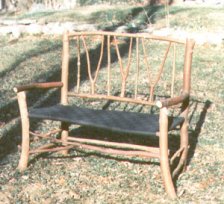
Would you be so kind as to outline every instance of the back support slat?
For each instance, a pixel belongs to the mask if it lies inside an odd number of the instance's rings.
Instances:
[[[81,38],[84,48],[86,56],[87,62],[87,69],[89,78],[91,85],[91,92],[93,95],[94,91],[93,78],[92,79],[91,68],[90,59],[88,47],[87,47],[85,39],[83,35],[82,34]]]
[[[108,97],[110,95],[111,85],[111,52],[110,48],[111,50],[110,46],[111,42],[110,44],[110,35],[107,35],[107,59],[108,63],[107,68],[107,93]]]
[[[68,34],[69,38],[76,39],[77,55],[77,82],[76,93],[69,92],[68,96],[78,96],[86,98],[93,98],[113,100],[151,105],[155,104],[154,100],[158,95],[160,88],[158,87],[162,87],[163,91],[161,94],[165,94],[167,88],[169,87],[166,97],[169,95],[174,96],[174,90],[176,67],[176,44],[184,44],[184,42],[170,38],[162,37],[158,37],[142,34],[126,34],[106,32],[84,32],[80,33],[73,33]],[[81,79],[85,79],[85,77],[79,75],[87,73],[87,79],[81,84]],[[163,67],[171,68],[168,75],[163,71],[168,71]],[[188,53],[185,49],[185,58]],[[185,82],[188,77],[185,73]],[[83,71],[80,69],[87,69],[87,72]],[[188,67],[188,61],[187,66],[185,62],[185,68]],[[170,49],[172,44],[174,49]],[[162,80],[162,84],[157,82]],[[150,52],[146,51],[150,48]],[[179,57],[179,50],[178,52],[178,59]],[[178,77],[182,76],[180,73]],[[179,79],[177,83],[181,82]],[[172,50],[173,54],[169,51]],[[186,84],[184,86],[188,88]],[[182,46],[186,49],[187,47]],[[161,45],[161,47],[156,46]],[[166,81],[164,86],[164,81]]]
[[[135,100],[137,97],[138,92],[138,88],[139,74],[139,38],[136,38],[136,72],[135,87]]]
[[[93,86],[95,87],[95,84],[98,76],[99,70],[102,62],[104,47],[104,36],[102,36],[101,42],[100,55],[97,66],[95,73],[95,75],[93,81]],[[95,92],[95,88],[94,88],[93,93]]]
[[[78,41],[76,41],[77,47],[77,93],[79,93],[80,87],[80,70],[81,72],[80,68],[81,64],[80,57],[80,36],[77,36],[76,40]]]
[[[148,75],[148,79],[150,88],[150,101],[152,101],[153,100],[154,88],[157,84],[161,77],[161,75],[163,71],[164,65],[166,61],[167,57],[168,54],[171,46],[171,42],[169,42],[169,44],[166,50],[165,55],[163,58],[163,60],[161,64],[160,65],[157,76],[154,82],[152,78],[151,67],[149,65],[148,59],[145,46],[144,38],[142,38],[142,44],[144,56],[145,63],[147,68]]]
[[[147,74],[149,87],[150,93],[150,101],[152,101],[153,92],[154,88],[153,89],[152,79],[151,81],[152,78],[150,70],[150,66],[148,60],[148,58],[146,52],[145,43],[144,38],[141,38],[142,47],[143,49],[144,59],[147,70]]]
[[[169,44],[166,50],[165,55],[161,64],[159,68],[159,72],[156,79],[153,84],[152,86],[155,87],[156,83],[157,84],[161,77],[161,75],[163,71],[165,62],[166,62],[167,56],[171,46],[171,42],[169,42]]]
[[[82,35],[81,37],[85,51],[87,60],[87,69],[89,78],[91,85],[91,94],[94,94],[95,92],[95,85],[98,75],[98,74],[102,61],[104,45],[104,37],[102,34],[101,39],[101,44],[100,55],[97,66],[94,77],[93,76],[92,70],[91,67],[89,52],[89,50],[86,43],[85,37]]]
[[[61,104],[66,105],[68,104],[68,97],[67,93],[68,89],[68,82],[69,64],[69,39],[67,31],[63,36],[63,43],[62,60],[62,66],[61,79],[63,83],[63,87],[61,89]]]
[[[128,55],[128,62],[126,67],[124,68],[118,45],[118,41],[116,37],[114,37],[115,43],[116,52],[118,57],[120,68],[120,72],[122,80],[121,95],[121,97],[124,97],[125,93],[126,85],[126,81],[129,73],[131,61],[132,57],[131,58],[132,50],[133,39],[131,36],[130,41]]]
[[[172,77],[171,92],[171,97],[175,96],[174,95],[174,86],[175,80],[176,66],[176,44],[173,44],[173,62]]]

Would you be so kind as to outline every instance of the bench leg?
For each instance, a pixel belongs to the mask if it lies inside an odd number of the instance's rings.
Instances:
[[[189,125],[187,117],[188,116],[189,106],[189,101],[187,101],[184,105],[183,103],[182,111],[183,109],[182,115],[185,119],[184,122],[181,127],[180,133],[181,139],[180,144],[180,148],[183,148],[183,151],[180,158],[179,162],[177,166],[174,170],[173,173],[173,177],[176,177],[181,171],[182,169],[183,173],[186,169],[187,164],[188,150],[189,139],[188,136],[188,127]]]
[[[66,143],[68,139],[69,124],[62,122],[61,124],[61,128],[62,130],[61,135],[62,145],[66,145],[64,146],[68,145]],[[68,150],[63,150],[62,149],[61,154],[66,155],[68,154]]]
[[[185,120],[185,121],[181,128],[181,147],[184,147],[184,150],[181,157],[180,161],[182,161],[183,165],[183,171],[187,170],[186,169],[187,162],[188,150],[188,121]]]
[[[161,108],[160,111],[160,136],[159,140],[160,150],[160,164],[162,176],[164,183],[166,191],[171,198],[174,199],[177,197],[174,185],[171,174],[170,169],[170,165],[168,155],[168,119],[167,108]]]
[[[20,92],[17,94],[19,106],[21,118],[22,128],[22,148],[19,163],[18,168],[20,171],[24,171],[27,167],[29,158],[29,146],[30,142],[29,135],[29,120],[27,106],[26,100],[26,96],[25,92]]]
[[[180,148],[183,148],[183,151],[180,158],[179,162],[177,166],[174,170],[173,173],[173,177],[175,177],[180,173],[181,169],[183,173],[186,169],[187,164],[188,150],[188,122],[185,118],[185,122],[182,124],[181,129],[181,133],[180,131],[181,137]]]

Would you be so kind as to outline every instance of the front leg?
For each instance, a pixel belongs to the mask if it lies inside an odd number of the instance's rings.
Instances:
[[[159,121],[160,127],[159,141],[160,151],[160,164],[162,176],[164,183],[164,184],[166,191],[171,198],[174,199],[177,197],[174,185],[171,174],[170,169],[170,164],[168,156],[168,111],[166,107],[164,107],[160,109],[160,117]]]
[[[22,129],[22,148],[19,163],[18,168],[20,171],[24,171],[27,167],[29,158],[29,148],[30,143],[29,132],[29,125],[30,127],[28,112],[27,104],[26,99],[26,95],[25,91],[23,91],[17,93],[19,108],[21,117]]]
[[[62,130],[61,135],[62,145],[67,146],[68,136],[69,128],[69,124],[64,122],[61,123],[61,128]],[[68,150],[63,150],[60,152],[64,155],[67,155],[68,154]]]

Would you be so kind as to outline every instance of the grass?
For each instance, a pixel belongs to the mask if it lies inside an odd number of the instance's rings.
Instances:
[[[209,32],[214,32],[221,31],[223,26],[224,26],[224,22],[219,20],[223,18],[224,14],[223,15],[224,9],[224,8],[211,8],[207,7],[202,9],[203,8],[185,7],[187,8],[175,7],[171,7],[170,14],[170,23],[171,27],[176,27],[181,28],[188,31],[206,32],[211,31]],[[178,17],[180,18],[176,18],[176,15],[180,16]]]
[[[9,37],[0,38],[1,51],[0,70],[1,83],[0,92],[0,120],[1,126],[0,135],[0,203],[223,203],[224,199],[223,187],[224,183],[223,171],[224,167],[224,161],[222,156],[224,149],[224,127],[223,122],[224,102],[224,94],[223,89],[224,79],[223,68],[224,60],[223,44],[217,46],[206,44],[195,47],[194,53],[192,75],[192,93],[190,119],[190,153],[187,171],[180,176],[177,182],[178,193],[183,195],[177,201],[170,201],[164,193],[159,165],[153,160],[144,160],[137,158],[130,160],[118,157],[99,157],[93,154],[73,151],[69,158],[62,158],[56,154],[35,158],[26,172],[22,174],[16,171],[19,155],[17,147],[20,143],[20,131],[18,118],[19,114],[16,99],[12,89],[17,84],[27,83],[33,81],[52,81],[60,78],[60,70],[61,42],[59,37],[47,36],[24,36],[16,42],[9,43]],[[209,8],[189,8],[173,7],[170,12],[172,16],[170,22],[172,26],[179,26],[191,30],[196,31],[202,28],[209,30],[215,30],[222,26],[222,21],[211,21],[214,17],[214,13],[219,16],[223,14],[223,9]],[[30,95],[31,102],[40,103],[40,95],[47,99],[51,94],[55,101],[58,96],[53,92],[47,92]],[[55,126],[59,124],[45,121],[32,126],[40,130],[50,126]],[[162,26],[166,19],[155,20],[155,26]],[[89,131],[80,129],[81,132]],[[141,17],[137,15],[135,20]],[[187,25],[185,19],[189,19]]]
[[[71,10],[53,11],[36,12],[30,13],[22,13],[18,15],[14,16],[5,16],[4,19],[9,20],[21,20],[30,19],[35,20],[41,22],[47,22],[45,23],[55,22],[55,18],[59,20],[56,22],[65,22],[70,21],[76,23],[92,23],[97,24],[100,26],[111,25],[109,26],[119,23],[125,22],[133,16],[137,12],[139,12],[143,9],[140,7],[136,7],[128,5],[124,6],[126,7],[115,5],[98,5],[96,6],[92,6],[78,7],[74,9]]]

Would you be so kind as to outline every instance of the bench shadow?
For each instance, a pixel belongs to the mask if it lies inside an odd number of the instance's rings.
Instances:
[[[196,112],[198,112],[200,113],[197,121],[195,125],[195,128],[189,131],[189,144],[190,146],[189,151],[188,164],[189,164],[191,160],[194,155],[197,146],[199,135],[200,137],[201,130],[205,121],[208,110],[211,107],[212,103],[210,100],[207,100],[204,102],[197,100],[193,100],[192,102],[193,110],[191,116],[190,114],[190,119],[189,123],[191,124],[193,117]],[[200,108],[201,110],[200,112],[196,109]],[[201,103],[202,107],[198,107]]]
[[[113,160],[121,162],[128,162],[136,164],[144,164],[151,165],[149,164],[159,165],[159,162],[155,161],[148,160],[146,159],[142,159],[138,157],[134,158],[126,157],[122,156],[110,155],[103,154],[96,152],[88,152],[84,150],[80,150],[76,149],[75,151],[70,151],[68,156],[60,155],[59,154],[55,155],[52,153],[42,153],[36,156],[29,161],[29,164],[35,164],[40,158],[44,159],[53,160],[67,159],[84,158],[88,158],[92,156],[100,157],[101,158]]]
[[[202,101],[197,100],[193,99],[190,103],[189,125],[190,126],[194,127],[193,128],[189,128],[188,135],[189,133],[189,148],[188,153],[187,166],[189,165],[191,161],[194,156],[197,146],[199,137],[201,132],[201,130],[204,124],[208,109],[210,108],[212,103],[210,100]],[[174,183],[176,186],[176,183],[181,173],[179,174],[177,174],[174,178]],[[176,161],[172,167],[173,170],[178,163]],[[196,115],[198,115],[197,118],[196,122],[193,122],[193,120],[195,120]],[[178,142],[180,145],[180,138],[179,136]],[[181,169],[180,172],[184,170],[182,169]]]

